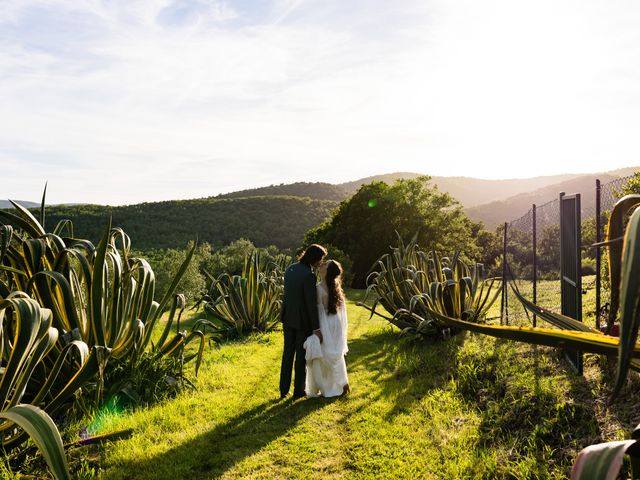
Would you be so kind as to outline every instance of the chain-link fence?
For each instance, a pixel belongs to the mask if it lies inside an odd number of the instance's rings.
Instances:
[[[535,205],[522,216],[505,224],[502,231],[504,240],[503,251],[507,266],[502,273],[511,278],[521,294],[543,308],[556,312],[561,311],[560,286],[560,204],[559,197],[541,205]],[[581,230],[581,256],[583,321],[593,327],[600,328],[606,320],[608,312],[609,288],[606,264],[606,249],[591,246],[604,239],[605,228],[611,210],[618,199],[624,195],[623,188],[632,176],[626,176],[602,185],[597,179],[594,188],[584,192],[568,192],[580,193],[583,199]],[[526,312],[507,284],[501,303],[501,323],[525,326],[536,325],[537,319]]]
[[[553,311],[559,311],[559,288],[552,288],[559,281],[560,251],[559,231],[560,209],[559,199],[555,199],[539,206],[535,205],[521,217],[506,224],[506,257],[509,276],[522,295],[541,306]],[[506,300],[503,310],[503,322],[512,325],[530,326],[537,324],[537,319],[529,315],[517,300],[512,290],[506,286]]]

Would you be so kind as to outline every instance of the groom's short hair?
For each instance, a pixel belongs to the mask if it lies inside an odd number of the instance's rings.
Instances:
[[[318,244],[313,244],[307,247],[303,253],[299,258],[299,262],[303,263],[310,266],[315,264],[323,259],[327,254],[326,248]]]

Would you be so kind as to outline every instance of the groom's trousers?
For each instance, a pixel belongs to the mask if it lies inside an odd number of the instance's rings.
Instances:
[[[283,326],[284,336],[284,346],[282,358],[280,377],[280,392],[281,396],[286,395],[289,391],[291,383],[292,371],[295,359],[294,396],[301,396],[305,395],[306,365],[304,343],[310,333],[304,330]]]

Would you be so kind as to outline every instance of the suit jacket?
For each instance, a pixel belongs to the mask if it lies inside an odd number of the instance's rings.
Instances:
[[[284,326],[302,330],[310,333],[315,330],[319,329],[319,323],[317,301],[316,278],[310,267],[302,263],[298,262],[289,266],[285,272],[284,281],[284,295],[281,314],[280,318]]]

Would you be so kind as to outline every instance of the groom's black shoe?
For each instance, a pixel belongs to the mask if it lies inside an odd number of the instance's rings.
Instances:
[[[281,399],[279,400],[284,400],[286,397],[287,399],[288,393],[281,393],[279,398]]]
[[[305,393],[294,393],[292,398],[295,400],[297,399],[304,398],[306,397]]]

